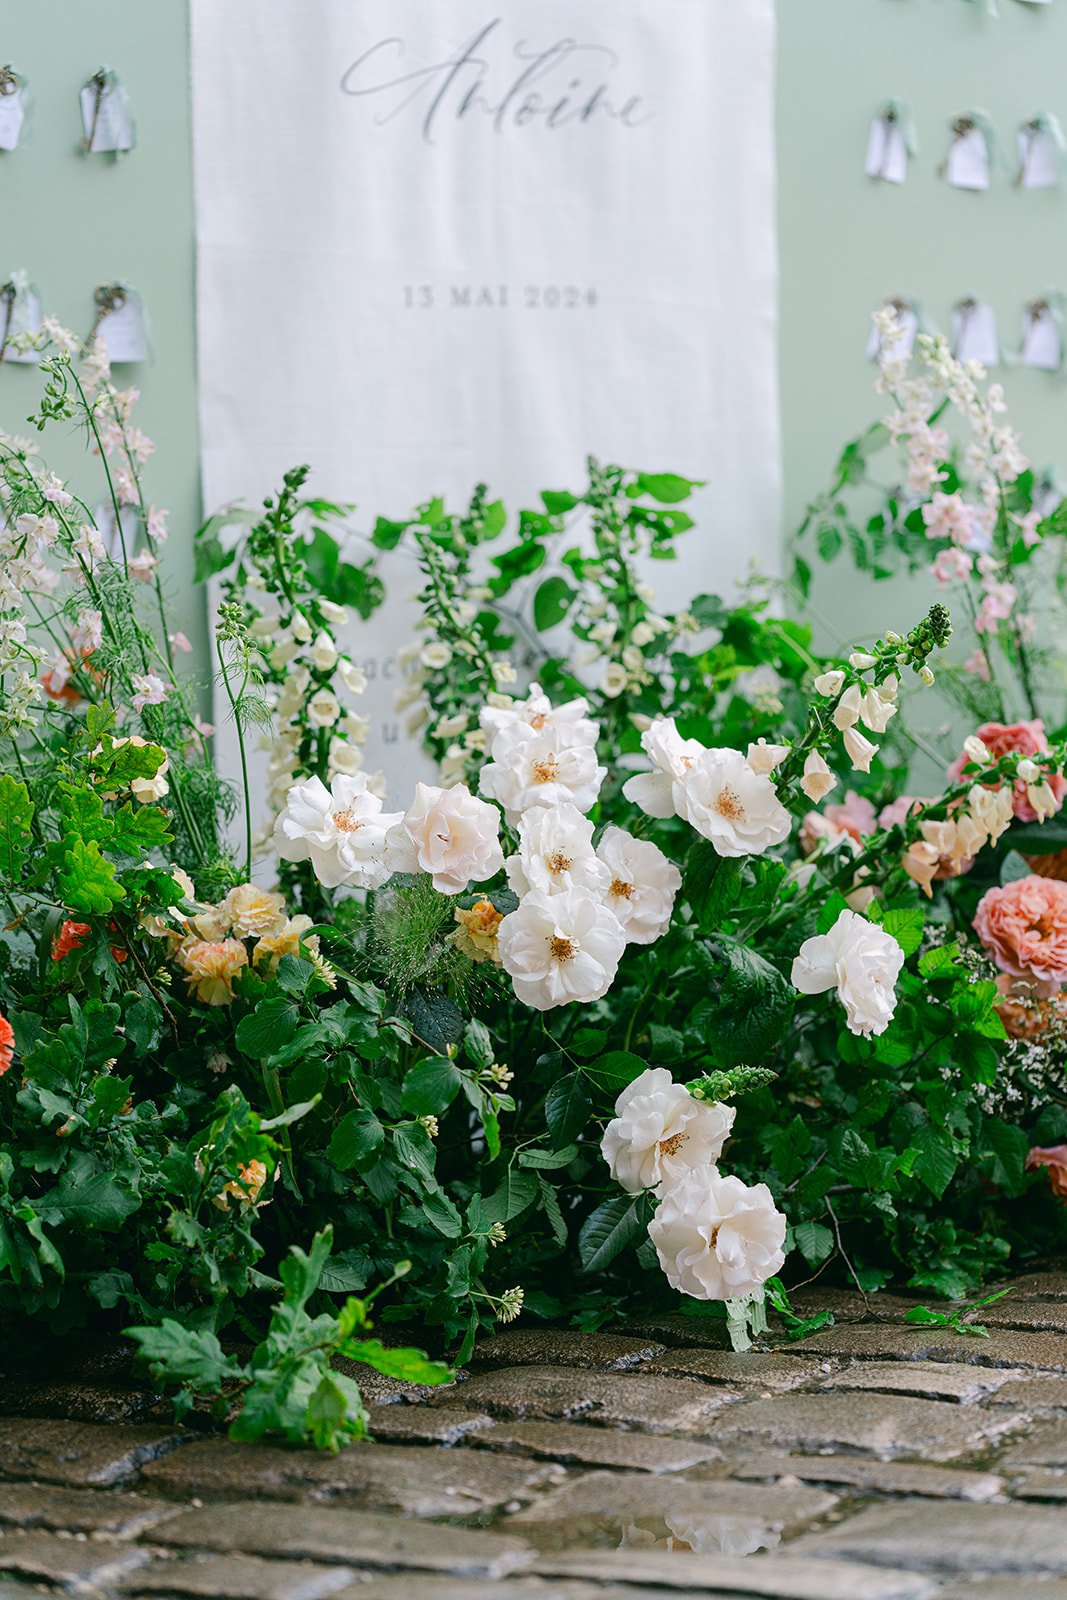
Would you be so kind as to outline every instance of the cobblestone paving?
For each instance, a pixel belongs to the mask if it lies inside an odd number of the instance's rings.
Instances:
[[[1067,1600],[1067,1270],[1030,1273],[993,1309],[988,1340],[905,1324],[906,1299],[879,1295],[869,1316],[859,1296],[830,1291],[812,1301],[832,1305],[837,1324],[815,1337],[738,1357],[720,1346],[716,1324],[670,1315],[591,1335],[524,1327],[485,1340],[456,1384],[435,1392],[366,1374],[375,1441],[330,1458],[271,1445],[245,1446],[173,1424],[166,1404],[138,1385],[120,1352],[100,1353],[60,1378],[16,1375],[0,1383],[0,1600],[57,1592],[93,1597],[251,1600],[676,1600],[680,1594],[731,1600]]]

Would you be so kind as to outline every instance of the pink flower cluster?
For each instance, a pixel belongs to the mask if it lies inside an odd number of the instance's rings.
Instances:
[[[1038,995],[1051,996],[1067,982],[1067,883],[1034,874],[988,890],[979,903],[974,920],[974,927],[981,941],[1003,972],[1033,982]]]

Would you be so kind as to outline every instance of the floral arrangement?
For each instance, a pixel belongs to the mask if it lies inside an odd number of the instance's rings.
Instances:
[[[659,611],[644,575],[688,530],[689,480],[592,464],[583,489],[548,491],[507,540],[506,512],[480,487],[462,514],[433,501],[402,522],[379,518],[354,562],[339,507],[306,496],[299,468],[257,514],[220,513],[198,535],[199,572],[218,577],[217,684],[238,732],[240,784],[216,774],[194,677],[178,672],[157,556],[166,516],[145,503],[141,476],[152,447],[131,421],[136,396],[116,392],[98,345],[79,360],[72,337],[49,323],[39,356],[45,395],[35,425],[75,419],[86,429],[107,480],[114,541],[21,438],[1,440],[0,868],[8,918],[0,944],[0,1314],[13,1325],[128,1330],[182,1405],[207,1404],[243,1438],[273,1431],[333,1448],[366,1430],[363,1400],[338,1355],[432,1383],[448,1369],[388,1335],[414,1325],[438,1354],[465,1361],[482,1328],[521,1315],[596,1327],[663,1300],[725,1319],[738,1348],[765,1326],[766,1301],[796,1330],[782,1278],[837,1271],[871,1293],[893,1278],[949,1295],[1063,1237],[1063,1216],[1043,1172],[1062,1178],[1063,1095],[1045,1036],[1060,1025],[1067,945],[1063,884],[1031,874],[1018,848],[1057,823],[1067,751],[1041,730],[979,729],[928,801],[899,793],[899,729],[941,668],[952,625],[940,602],[915,626],[819,658],[806,625],[777,616],[760,590],[732,608],[707,595],[676,616]],[[364,766],[363,678],[343,640],[380,602],[398,542],[411,543],[423,576],[421,629],[407,650],[403,701],[439,772],[396,798]],[[255,815],[249,747],[267,744],[269,815]],[[519,647],[537,654],[536,682],[518,683]]]

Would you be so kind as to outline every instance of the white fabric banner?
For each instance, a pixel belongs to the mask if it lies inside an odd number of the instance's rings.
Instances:
[[[665,605],[733,583],[754,559],[776,568],[780,526],[773,133],[773,0],[512,0],[494,10],[491,0],[191,0],[203,491],[208,511],[236,498],[255,504],[292,464],[311,462],[316,493],[360,506],[355,524],[368,529],[378,513],[396,519],[438,493],[455,510],[481,480],[515,512],[543,488],[581,487],[587,453],[618,464],[706,479],[676,565],[657,564],[650,575]],[[355,652],[375,679],[361,708],[376,715],[367,766],[384,765],[398,798],[408,774],[395,710],[395,650],[411,632],[412,561],[398,552],[381,566],[393,599],[360,634]]]

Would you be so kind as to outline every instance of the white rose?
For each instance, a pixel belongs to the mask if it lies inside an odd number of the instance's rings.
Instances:
[[[608,870],[599,859],[592,842],[593,824],[567,801],[551,807],[535,807],[526,812],[519,821],[519,852],[505,862],[509,887],[521,898],[533,890],[553,894],[576,886],[602,897],[608,887]]]
[[[559,731],[567,744],[595,746],[599,732],[598,725],[588,717],[589,705],[583,696],[555,708],[538,683],[532,683],[524,701],[513,701],[509,697],[494,693],[490,694],[479,718],[481,727],[492,735],[522,723],[539,732],[551,728]]]
[[[385,842],[388,831],[402,820],[401,813],[383,813],[381,797],[372,792],[366,775],[336,775],[328,790],[318,777],[289,788],[284,809],[275,823],[273,842],[281,859],[295,862],[310,860],[317,879],[326,889],[347,886],[378,888],[391,874],[385,860]]]
[[[708,749],[675,787],[678,814],[711,842],[718,855],[729,857],[760,854],[788,839],[792,821],[769,778],[754,772],[740,752],[727,748]]]
[[[705,1300],[729,1300],[754,1293],[783,1266],[786,1221],[765,1184],[749,1186],[733,1175],[724,1177],[714,1165],[694,1168],[666,1190],[647,1229],[671,1287],[694,1298]]]
[[[360,694],[365,691],[367,683],[366,675],[363,669],[348,658],[341,658],[337,665],[337,673],[346,688],[352,693]]]
[[[325,630],[321,630],[314,640],[309,653],[313,664],[320,671],[329,671],[335,666],[338,656],[337,649],[332,638]]]
[[[571,744],[568,730],[549,725],[538,731],[522,721],[498,731],[493,738],[490,762],[483,767],[478,781],[481,793],[501,803],[513,825],[529,807],[571,802],[580,812],[587,812],[595,804],[607,769],[597,764],[596,751],[590,744]]]
[[[717,1161],[737,1114],[734,1106],[699,1101],[663,1067],[645,1070],[622,1091],[615,1104],[615,1116],[606,1127],[600,1149],[614,1179],[629,1193],[671,1186],[693,1168]]]
[[[847,727],[843,734],[843,743],[852,765],[853,770],[869,772],[872,758],[877,752],[877,746],[869,740],[854,727]]]
[[[818,804],[837,784],[837,780],[819,752],[812,750],[806,758],[800,785],[805,795],[814,803]]]
[[[505,863],[499,841],[499,814],[493,806],[471,794],[463,783],[446,789],[418,782],[412,805],[391,833],[387,842],[387,860],[393,871],[421,871],[431,875],[434,888],[444,894],[460,894],[472,881],[481,882],[495,875]]]
[[[817,693],[826,697],[832,697],[837,695],[844,685],[845,677],[843,670],[833,669],[818,676],[814,679],[814,687]]]
[[[665,933],[670,924],[675,898],[681,886],[681,873],[675,864],[652,842],[638,839],[627,831],[615,826],[608,826],[597,848],[597,854],[607,871],[606,903],[620,922],[628,942],[645,945],[652,943]]]
[[[806,939],[793,962],[791,976],[793,984],[803,994],[814,995],[835,988],[846,1009],[847,1026],[852,1033],[867,1037],[883,1033],[892,1019],[896,1004],[895,983],[904,962],[903,949],[891,935],[852,910],[842,911],[828,933]]]
[[[757,743],[749,743],[746,758],[751,768],[759,774],[768,775],[775,770],[790,753],[791,749],[789,745],[768,744],[762,736]]]
[[[317,727],[330,727],[340,718],[341,706],[333,692],[324,686],[318,690],[307,703],[307,712],[310,719]]]
[[[677,814],[675,786],[704,754],[705,747],[693,739],[682,739],[673,718],[657,718],[641,736],[642,748],[653,764],[653,771],[631,777],[623,785],[623,795],[651,817],[661,819]]]
[[[531,893],[501,921],[497,934],[502,965],[511,977],[518,999],[541,1011],[572,1002],[589,1002],[599,999],[609,990],[625,947],[625,937],[615,917],[604,905],[578,888],[557,894]]]

